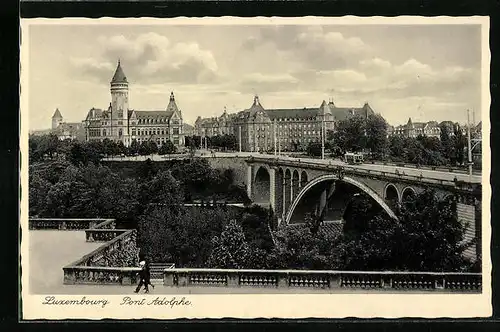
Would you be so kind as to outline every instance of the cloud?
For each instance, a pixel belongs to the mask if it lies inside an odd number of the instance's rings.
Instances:
[[[136,38],[128,38],[122,35],[117,35],[109,37],[99,36],[97,40],[102,53],[97,55],[95,59],[87,59],[73,58],[71,62],[75,68],[89,77],[108,83],[111,78],[118,59],[119,59],[130,82],[155,83],[210,83],[217,79],[218,65],[211,51],[203,49],[195,42],[172,43],[167,37],[156,33],[139,34]]]
[[[298,79],[289,74],[272,74],[252,73],[244,76],[239,82],[238,86],[242,92],[253,93],[265,92],[286,91],[296,88],[298,83]]]
[[[351,64],[356,63],[360,59],[365,58],[371,49],[364,41],[356,37],[346,37],[342,33],[333,31],[327,31],[323,26],[275,26],[273,27],[262,27],[257,35],[252,36],[243,41],[242,48],[248,51],[254,52],[258,52],[263,45],[270,44],[276,48],[276,51],[286,51],[302,63],[305,68],[324,70],[335,68],[347,68]]]

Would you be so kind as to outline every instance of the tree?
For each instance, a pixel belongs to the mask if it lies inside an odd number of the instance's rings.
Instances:
[[[149,146],[149,150],[150,154],[153,154],[158,153],[158,147],[157,143],[153,140],[150,140],[147,142]]]
[[[307,146],[307,154],[311,156],[321,156],[322,152],[322,148],[321,143],[317,142],[310,142]]]
[[[140,145],[137,141],[138,140],[133,139],[129,147],[129,153],[130,155],[134,155],[139,153]]]
[[[465,150],[467,142],[467,138],[463,135],[462,130],[462,129],[459,124],[456,124],[455,128],[454,129],[454,140],[455,154],[454,158],[456,162],[460,165],[464,164],[465,158]]]
[[[152,154],[151,147],[151,146],[149,143],[149,141],[142,141],[139,147],[139,153],[140,155],[145,156],[151,154]]]
[[[248,267],[247,262],[251,256],[250,247],[246,241],[243,229],[235,220],[231,220],[224,228],[221,234],[212,238],[212,251],[208,260],[207,265],[211,268],[218,268],[235,269]]]
[[[358,116],[353,117],[339,121],[337,125],[337,130],[334,134],[334,138],[335,144],[345,151],[350,151],[355,152],[363,150],[366,146],[366,141],[365,130],[366,128],[364,119]]]
[[[460,271],[471,265],[463,256],[464,250],[473,243],[463,243],[465,228],[457,218],[455,211],[456,207],[454,202],[442,200],[438,200],[434,192],[426,191],[413,198],[404,202],[396,212],[398,220],[393,220],[388,216],[380,214],[363,213],[356,209],[358,215],[356,219],[361,218],[362,222],[356,221],[357,226],[355,231],[348,231],[341,236],[339,245],[335,249],[342,269],[367,270],[390,270],[447,272]]]
[[[38,150],[38,154],[42,156],[44,155],[48,155],[51,160],[57,151],[59,144],[60,143],[58,137],[54,134],[50,134],[48,135],[41,136],[39,142],[37,146]]]
[[[404,138],[398,135],[394,135],[390,137],[389,142],[389,148],[391,157],[397,161],[403,160],[405,156],[405,142]]]
[[[176,207],[180,205],[183,200],[183,197],[179,182],[171,175],[170,171],[159,171],[151,180],[145,183],[142,189],[142,204],[146,205],[151,203],[156,204],[164,204]]]
[[[44,178],[38,173],[29,171],[29,210],[30,216],[42,215],[46,208],[46,198],[49,191],[51,187],[51,183]]]
[[[162,144],[158,152],[160,156],[161,155],[176,153],[177,149],[173,143],[169,140],[166,141],[166,142]]]
[[[429,190],[417,195],[414,200],[409,200],[403,204],[399,216],[399,223],[394,235],[400,241],[394,242],[395,246],[393,250],[394,260],[401,269],[413,271],[456,271],[461,269],[466,261],[462,253],[473,243],[464,243],[465,226],[458,219],[456,213],[456,202],[437,199],[435,192]]]
[[[364,194],[355,194],[347,205],[343,217],[345,221],[343,232],[347,234],[353,233],[358,234],[365,232],[368,228],[370,221],[377,216],[382,214],[382,211],[379,205],[370,197]]]
[[[307,225],[303,224],[297,224],[278,230],[275,235],[276,246],[269,252],[267,263],[268,268],[273,269],[338,269],[337,260],[334,255],[334,249],[339,243],[333,235],[323,232],[319,232],[313,235]]]
[[[444,122],[440,124],[440,138],[442,150],[441,152],[442,154],[447,160],[449,162],[451,158],[454,153],[454,146],[453,142],[450,137],[450,130],[449,125],[445,122]]]
[[[367,138],[366,147],[370,149],[375,158],[380,159],[385,155],[388,145],[387,133],[387,129],[388,125],[386,121],[381,115],[377,114],[373,114],[368,116],[366,123],[366,130]]]

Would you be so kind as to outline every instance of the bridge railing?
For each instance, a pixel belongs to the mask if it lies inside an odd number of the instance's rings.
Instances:
[[[480,293],[482,289],[482,274],[468,273],[444,273],[422,272],[386,272],[358,271],[318,271],[296,270],[249,270],[227,269],[186,269],[174,268],[164,270],[164,285],[172,287],[255,287],[287,289],[331,289],[332,291],[346,289],[354,290],[393,291],[410,291],[471,292]]]
[[[80,219],[58,218],[39,218],[29,217],[29,229],[32,230],[83,230],[87,229],[94,228],[98,225],[103,224],[109,221],[109,219]]]
[[[406,174],[403,170],[386,171],[367,169],[349,165],[341,165],[330,163],[320,162],[316,162],[308,160],[299,159],[293,160],[281,159],[278,157],[273,160],[294,166],[294,163],[299,162],[301,167],[308,167],[339,171],[340,170],[346,171],[350,174],[371,175],[375,175],[421,182],[432,184],[437,184],[449,186],[455,186],[456,182],[452,180],[448,180],[440,178],[435,178],[427,176],[423,176]],[[269,161],[269,158],[252,156],[248,161],[257,160]]]
[[[111,241],[111,240],[128,231],[125,229],[86,229],[85,232],[86,238],[86,242],[106,242]]]
[[[82,284],[93,285],[97,284],[104,285],[131,285],[137,283],[138,274],[141,268],[131,267],[115,267],[93,266],[67,266],[63,268],[64,272],[64,284]]]

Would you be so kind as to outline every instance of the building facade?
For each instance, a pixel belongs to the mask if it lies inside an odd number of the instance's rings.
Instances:
[[[125,146],[129,146],[134,141],[141,143],[147,141],[154,141],[159,147],[169,140],[175,145],[179,147],[184,145],[184,137],[182,113],[177,106],[173,92],[171,92],[169,102],[166,108],[162,110],[148,111],[130,109],[129,104],[129,83],[119,61],[117,67],[110,84],[111,101],[109,107],[106,109],[93,108],[89,110],[85,120],[85,126],[86,138],[88,141],[109,139],[116,142],[122,142]]]
[[[430,137],[434,137],[440,139],[441,131],[441,126],[447,127],[449,135],[452,136],[455,134],[455,129],[459,126],[462,133],[465,137],[467,134],[467,125],[460,125],[451,121],[444,121],[440,123],[436,121],[422,122],[413,122],[410,117],[407,124],[389,128],[388,133],[395,135],[412,138],[416,138],[420,135]],[[481,137],[481,121],[478,125],[471,125],[471,137]]]
[[[54,134],[61,140],[67,139],[85,141],[85,128],[84,123],[80,123],[76,122],[75,123],[65,122],[60,110],[57,107],[52,118],[52,125],[50,133]]]
[[[293,151],[304,150],[310,142],[321,142],[321,137],[329,130],[334,130],[336,122],[354,116],[360,116],[366,118],[374,112],[366,102],[362,108],[340,108],[335,105],[332,100],[328,103],[324,100],[319,107],[288,109],[265,109],[259,101],[259,97],[255,96],[252,106],[246,110],[230,114],[225,109],[221,117],[207,118],[198,117],[195,123],[195,135],[206,137],[227,134],[235,135],[242,151],[254,152],[287,151]]]

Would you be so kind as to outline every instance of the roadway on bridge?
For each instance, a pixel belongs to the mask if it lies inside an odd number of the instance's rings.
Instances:
[[[384,172],[391,173],[396,173],[396,169],[401,174],[412,176],[418,176],[422,175],[424,178],[437,179],[448,181],[453,181],[455,177],[460,181],[463,181],[475,183],[481,183],[482,176],[478,175],[472,175],[470,178],[468,174],[454,172],[435,170],[411,168],[409,167],[400,167],[391,165],[373,164],[368,164],[350,165],[342,161],[335,159],[324,159],[326,160],[319,159],[307,158],[299,157],[301,158],[260,154],[257,157],[268,158],[278,158],[279,160],[294,161],[298,161],[320,165],[329,165],[351,167],[358,169]]]
[[[252,156],[257,158],[276,159],[290,161],[299,161],[312,164],[351,167],[362,170],[367,170],[394,173],[397,171],[401,174],[412,176],[421,176],[425,178],[438,180],[453,181],[455,178],[460,181],[475,183],[482,183],[482,175],[474,174],[470,176],[464,173],[453,172],[438,170],[434,170],[422,168],[401,167],[392,165],[374,164],[368,164],[350,165],[338,159],[319,159],[303,157],[293,157],[282,155],[267,154],[246,152],[215,152],[212,155],[210,151],[198,151],[196,155],[199,157],[248,157]],[[164,156],[154,155],[153,156],[121,157],[110,158],[106,160],[121,161],[138,161],[145,160],[149,158],[154,161],[159,161],[180,158],[185,158],[189,155]]]

